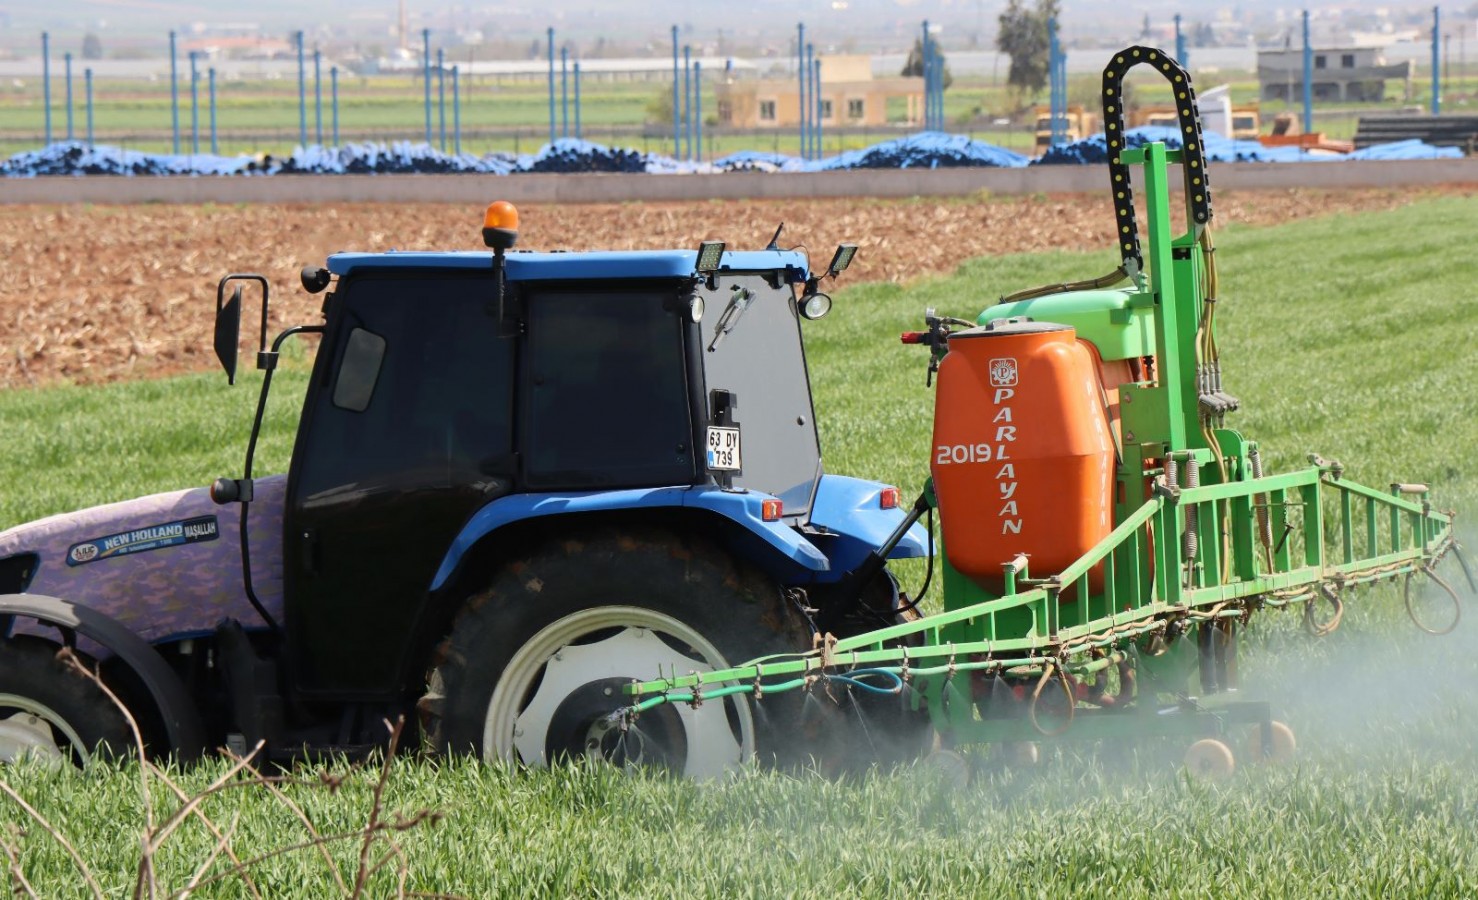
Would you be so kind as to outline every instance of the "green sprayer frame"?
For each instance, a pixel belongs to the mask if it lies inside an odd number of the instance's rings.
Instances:
[[[1433,570],[1455,544],[1452,513],[1433,508],[1424,485],[1394,484],[1387,493],[1348,482],[1339,463],[1311,456],[1309,468],[1286,474],[1263,474],[1257,445],[1223,424],[1238,402],[1222,391],[1213,333],[1216,286],[1210,196],[1190,75],[1160,50],[1135,46],[1117,54],[1104,73],[1105,123],[1122,266],[1112,277],[1013,295],[980,315],[980,323],[1019,315],[1071,324],[1107,358],[1152,360],[1153,376],[1119,386],[1121,440],[1116,448],[1118,489],[1113,531],[1072,565],[1046,577],[1031,577],[1026,556],[1002,561],[1004,591],[995,596],[943,560],[944,612],[851,637],[822,636],[811,652],[770,657],[719,671],[673,676],[631,685],[627,718],[662,704],[838,687],[901,695],[927,710],[937,730],[952,743],[1157,734],[1217,734],[1234,721],[1267,721],[1267,703],[1194,701],[1189,685],[1198,674],[1202,700],[1236,686],[1235,631],[1260,609],[1304,603],[1305,624],[1318,635],[1337,626],[1347,588],[1405,576],[1411,612],[1410,580],[1424,573],[1458,599]],[[1136,149],[1123,148],[1122,83],[1126,70],[1147,63],[1173,83],[1185,141],[1178,152],[1155,142]],[[1184,175],[1186,234],[1172,238],[1168,165],[1179,164]],[[1142,167],[1147,225],[1147,258],[1141,257],[1129,166]],[[937,356],[946,351],[947,331],[932,343]],[[931,483],[920,506],[937,505]],[[970,415],[970,410],[938,410],[936,414]]]

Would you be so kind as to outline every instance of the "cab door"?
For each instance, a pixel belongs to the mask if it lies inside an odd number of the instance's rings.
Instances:
[[[394,688],[434,574],[453,538],[476,509],[512,490],[516,467],[513,449],[513,376],[516,341],[497,337],[497,321],[486,312],[494,287],[491,271],[420,270],[355,273],[342,280],[332,300],[331,328],[306,401],[288,487],[285,558],[288,617],[297,686],[304,693],[377,694]]]

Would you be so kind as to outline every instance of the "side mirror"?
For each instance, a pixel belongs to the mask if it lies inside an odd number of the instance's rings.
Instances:
[[[237,367],[241,311],[243,289],[239,284],[233,291],[229,299],[222,303],[219,295],[214,330],[214,350],[228,377],[228,383],[233,385]]]
[[[233,384],[236,373],[240,332],[241,309],[243,304],[243,285],[237,284],[227,300],[226,289],[232,281],[251,281],[260,284],[262,295],[261,331],[259,342],[259,362],[266,348],[269,306],[269,286],[265,276],[254,274],[229,274],[221,279],[218,284],[213,345],[217,356],[228,376],[228,383]]]

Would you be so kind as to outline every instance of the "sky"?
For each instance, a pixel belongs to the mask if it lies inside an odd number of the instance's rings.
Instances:
[[[996,19],[1007,0],[746,0],[738,4],[709,0],[542,0],[537,4],[519,0],[404,0],[410,31],[481,33],[484,39],[527,43],[552,26],[564,37],[587,46],[602,37],[632,47],[659,43],[673,23],[694,41],[720,39],[751,48],[788,41],[798,21],[805,21],[810,32],[838,48],[878,53],[910,40],[924,18],[938,26],[945,47],[990,44]],[[400,0],[115,0],[0,0],[0,52],[25,53],[44,29],[57,41],[78,40],[89,31],[118,47],[176,29],[183,33],[233,26],[255,26],[272,35],[303,29],[311,34],[359,42],[386,41],[395,31]],[[1121,0],[1062,0],[1064,37],[1071,41],[1099,38],[1118,44],[1137,35],[1147,15],[1153,25],[1166,25],[1178,11],[1186,23],[1241,20],[1273,28],[1279,22],[1292,22],[1298,7],[1279,0],[1139,0],[1128,13]],[[1380,9],[1393,11],[1397,20],[1430,21],[1431,3],[1394,0],[1317,0],[1306,5],[1316,18],[1342,18],[1369,23]],[[1462,0],[1443,11],[1451,22],[1478,13],[1478,1]]]

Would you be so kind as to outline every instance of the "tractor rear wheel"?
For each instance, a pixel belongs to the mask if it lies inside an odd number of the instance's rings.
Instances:
[[[24,757],[85,767],[100,755],[118,755],[132,745],[131,731],[122,713],[99,687],[56,660],[56,646],[42,639],[21,636],[0,641],[0,763],[12,763]]]
[[[774,582],[702,541],[663,532],[607,533],[557,542],[498,572],[487,589],[469,599],[441,650],[421,706],[429,739],[436,749],[539,767],[564,759],[595,758],[620,766],[656,767],[697,779],[715,777],[753,757],[768,758],[785,738],[786,698],[765,699],[760,709],[743,695],[711,700],[695,708],[687,704],[664,705],[643,713],[626,729],[610,714],[632,702],[621,691],[630,681],[716,670],[767,654],[810,649],[809,632]]]

